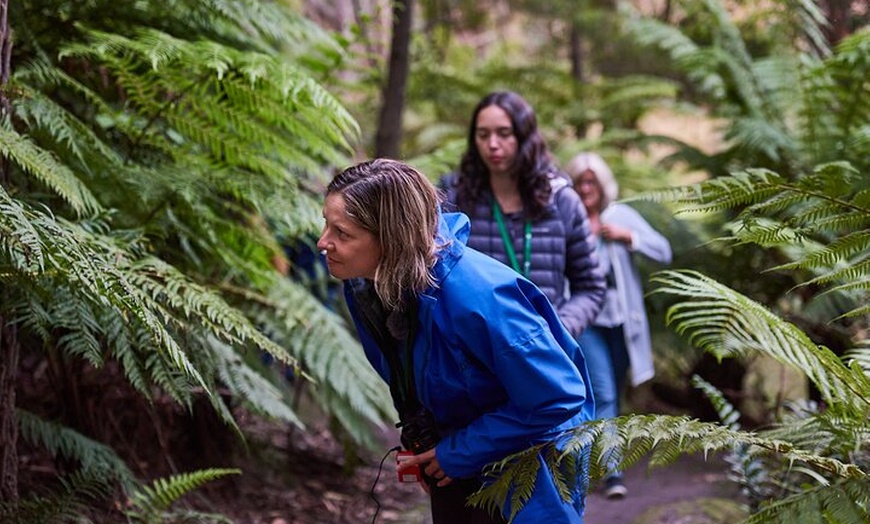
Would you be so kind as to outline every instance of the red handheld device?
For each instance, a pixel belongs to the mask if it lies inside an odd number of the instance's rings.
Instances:
[[[408,483],[421,481],[422,477],[420,467],[419,465],[414,465],[397,473],[399,482]],[[414,456],[414,453],[410,451],[405,450],[397,452],[397,465],[401,463],[400,457]]]

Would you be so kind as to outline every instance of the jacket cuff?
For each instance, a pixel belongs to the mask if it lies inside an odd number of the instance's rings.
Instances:
[[[639,234],[635,231],[631,231],[630,235],[631,237],[628,247],[629,251],[634,251],[636,250],[639,243]]]

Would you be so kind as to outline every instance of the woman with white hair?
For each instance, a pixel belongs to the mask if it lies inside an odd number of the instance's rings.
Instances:
[[[650,333],[644,303],[641,279],[634,257],[638,254],[663,264],[669,264],[672,256],[670,245],[666,238],[652,228],[638,212],[629,206],[615,202],[618,196],[618,185],[611,170],[602,157],[594,153],[582,153],[572,158],[566,169],[586,209],[592,233],[596,239],[600,268],[605,277],[607,288],[604,306],[591,325],[581,333],[579,341],[586,357],[596,405],[596,419],[612,418],[620,415],[620,397],[628,371],[631,370],[631,384],[636,386],[652,378],[654,374]],[[622,498],[628,493],[617,467],[618,457],[610,457],[610,470],[605,480],[604,493],[609,498]]]

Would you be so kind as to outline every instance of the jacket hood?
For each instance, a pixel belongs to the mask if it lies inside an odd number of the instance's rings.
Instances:
[[[433,268],[433,275],[438,283],[442,282],[462,256],[470,233],[470,221],[464,213],[439,213],[439,230],[437,234],[436,242],[439,247],[438,261]]]

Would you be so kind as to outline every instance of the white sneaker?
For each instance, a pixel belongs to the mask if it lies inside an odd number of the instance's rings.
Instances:
[[[606,498],[615,500],[624,498],[627,494],[628,491],[621,477],[612,476],[607,478],[605,481],[604,494]]]

